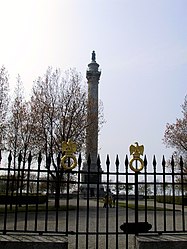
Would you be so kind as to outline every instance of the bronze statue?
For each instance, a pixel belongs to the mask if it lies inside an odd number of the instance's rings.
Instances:
[[[96,62],[94,61],[96,61],[96,55],[94,50],[92,53],[92,61]]]

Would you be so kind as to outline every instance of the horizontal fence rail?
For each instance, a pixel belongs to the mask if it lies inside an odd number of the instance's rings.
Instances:
[[[37,160],[32,158],[31,152],[27,160],[23,160],[21,153],[16,161],[14,161],[10,152],[7,162],[1,160],[0,173],[0,232],[4,234],[12,232],[22,232],[43,234],[48,233],[57,233],[68,235],[72,248],[89,248],[90,243],[94,244],[93,248],[109,248],[109,244],[114,248],[131,248],[132,244],[132,235],[143,233],[156,233],[160,234],[169,233],[185,233],[187,230],[187,174],[186,165],[181,158],[176,163],[173,158],[167,163],[164,157],[162,161],[159,165],[154,156],[152,164],[148,164],[146,157],[144,159],[144,169],[140,172],[134,172],[130,170],[128,157],[126,156],[124,163],[120,163],[118,156],[113,164],[108,155],[105,164],[101,164],[99,156],[98,158],[95,172],[90,166],[91,162],[89,158],[87,162],[88,170],[83,172],[81,154],[78,158],[78,166],[74,169],[69,171],[62,168],[60,161],[61,157],[60,153],[54,163],[49,156],[44,159],[39,155]],[[106,169],[101,172],[101,167]]]

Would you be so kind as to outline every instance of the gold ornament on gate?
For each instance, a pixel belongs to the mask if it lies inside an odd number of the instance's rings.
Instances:
[[[144,146],[142,145],[140,145],[139,147],[138,142],[136,142],[135,145],[131,145],[129,149],[130,149],[130,155],[132,155],[133,156],[130,161],[129,164],[131,170],[135,172],[139,172],[143,169],[144,165],[144,163],[142,159],[141,160],[140,155],[143,155],[144,150]],[[134,168],[133,163],[135,160],[136,162],[139,161],[140,163],[140,167],[138,168]]]
[[[70,140],[67,141],[69,142],[64,141],[63,143],[62,141],[62,152],[66,154],[61,158],[61,163],[62,167],[66,170],[70,170],[74,169],[77,165],[77,160],[75,156],[72,154],[76,152],[76,147],[77,149],[76,143],[75,143]],[[68,167],[66,163],[65,163],[67,159],[72,159],[73,161],[73,163],[69,166]]]

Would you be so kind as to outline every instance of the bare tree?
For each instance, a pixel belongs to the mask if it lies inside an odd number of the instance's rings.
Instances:
[[[13,151],[14,165],[15,167],[16,162],[16,160],[21,150],[22,152],[23,167],[24,167],[26,159],[28,155],[29,151],[31,151],[32,139],[31,141],[33,134],[34,136],[33,123],[34,121],[31,112],[30,102],[25,100],[22,82],[20,77],[18,74],[17,83],[14,94],[14,98],[11,104],[9,119],[8,125],[7,142],[8,148]]]
[[[7,123],[7,117],[9,98],[9,86],[8,77],[8,73],[3,65],[0,69],[0,149],[5,149],[5,139]]]
[[[43,78],[38,78],[34,85],[33,90],[31,101],[32,105],[32,111],[37,118],[37,122],[35,124],[35,131],[37,134],[35,144],[37,144],[38,148],[46,154],[57,155],[61,149],[62,141],[68,141],[68,139],[72,139],[77,143],[79,150],[84,142],[85,138],[85,128],[87,125],[87,121],[86,117],[87,113],[87,97],[85,88],[82,85],[82,80],[80,75],[74,70],[70,70],[63,75],[60,70],[53,70],[50,67]]]
[[[175,171],[181,171],[180,162],[180,157],[184,158],[183,159],[184,165],[183,169],[186,174],[187,170],[187,165],[186,161],[187,157],[187,96],[186,94],[184,101],[184,102],[181,107],[182,107],[182,117],[176,119],[176,122],[171,124],[167,123],[165,131],[164,136],[163,142],[165,143],[167,147],[174,148],[173,157],[175,164],[174,162],[174,167]],[[171,163],[168,162],[168,166],[171,167]],[[186,182],[187,180],[187,179],[182,179]]]
[[[183,158],[187,158],[187,94],[184,101],[184,103],[182,106],[182,118],[177,118],[175,123],[171,124],[167,123],[164,135],[164,139],[163,140],[167,147],[170,147],[175,149],[175,151],[174,155],[179,155],[185,157]]]

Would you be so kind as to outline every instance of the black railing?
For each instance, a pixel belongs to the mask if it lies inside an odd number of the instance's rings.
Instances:
[[[17,164],[14,163],[10,154],[7,162],[1,162],[0,171],[0,232],[4,234],[12,232],[22,232],[43,234],[46,233],[57,233],[68,235],[73,248],[131,248],[132,241],[132,235],[143,233],[155,233],[159,234],[170,233],[183,233],[187,232],[187,171],[181,158],[179,162],[175,163],[173,157],[169,163],[163,158],[161,164],[157,163],[155,156],[151,164],[148,163],[146,157],[144,159],[144,169],[140,172],[134,172],[129,169],[129,163],[127,155],[124,164],[119,162],[118,155],[114,164],[110,162],[109,156],[107,156],[106,164],[101,164],[99,157],[94,172],[90,170],[90,160],[88,160],[88,171],[82,171],[82,161],[80,155],[78,159],[78,166],[72,171],[64,171],[61,167],[59,157],[57,158],[54,168],[49,157],[43,161],[40,154],[37,160],[33,160],[30,153],[26,163],[22,161],[21,153],[19,156]],[[100,166],[105,169],[102,173],[102,182],[100,175]],[[85,183],[81,179],[86,179]],[[90,177],[94,174],[94,178]]]

